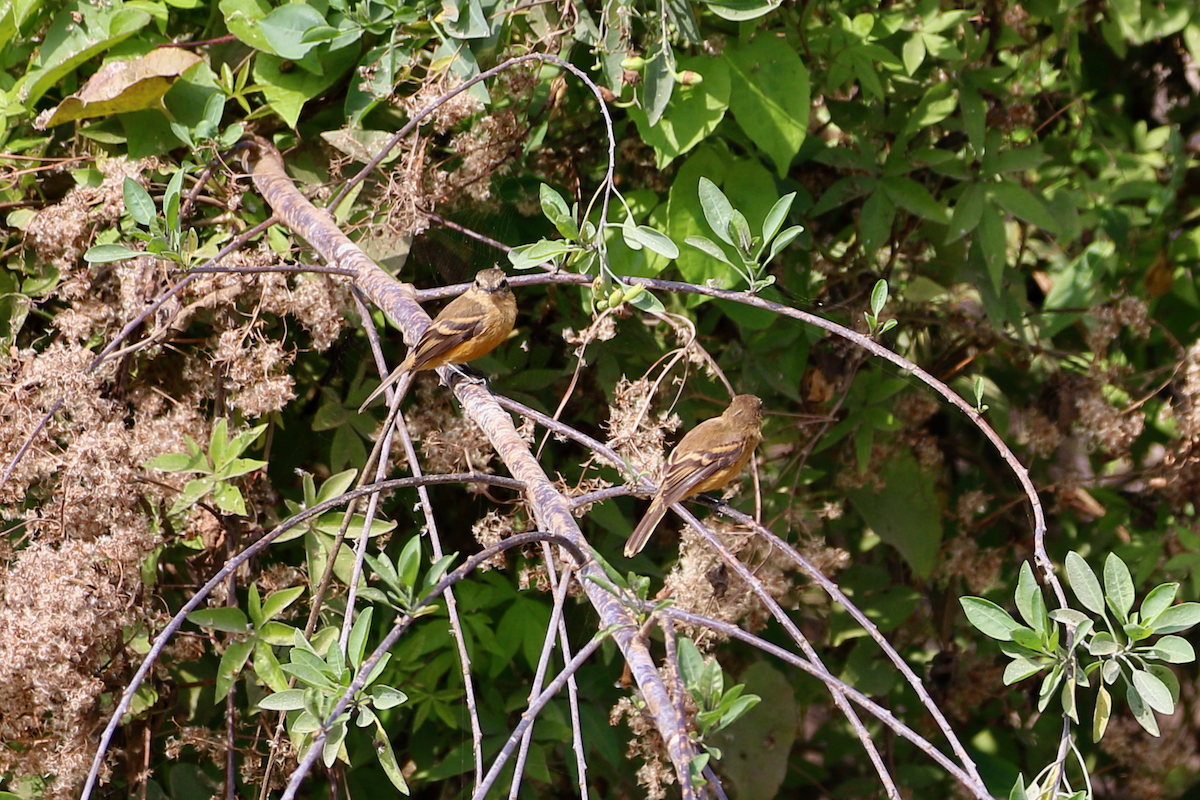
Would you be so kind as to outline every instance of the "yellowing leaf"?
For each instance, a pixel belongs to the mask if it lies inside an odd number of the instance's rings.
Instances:
[[[112,62],[104,66],[91,77],[79,92],[66,98],[57,107],[39,115],[34,127],[44,129],[70,121],[142,110],[158,106],[176,78],[203,61],[200,56],[180,48],[158,48],[137,59]]]

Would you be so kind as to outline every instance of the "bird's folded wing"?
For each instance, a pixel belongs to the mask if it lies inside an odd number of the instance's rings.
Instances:
[[[736,447],[737,442],[730,442],[731,447],[726,447],[724,443],[710,443],[711,449],[687,452],[669,463],[663,481],[663,489],[662,493],[667,506],[678,502],[700,490],[698,488],[735,462],[740,448]]]
[[[407,360],[411,360],[411,368],[415,370],[431,363],[440,365],[440,360],[467,341],[480,334],[482,325],[487,315],[480,310],[480,313],[460,315],[450,319],[436,319],[425,332]]]

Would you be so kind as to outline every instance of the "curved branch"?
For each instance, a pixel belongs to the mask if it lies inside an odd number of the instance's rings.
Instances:
[[[452,386],[465,411],[483,431],[512,475],[526,485],[526,497],[539,527],[568,539],[589,556],[576,564],[584,590],[600,618],[600,628],[610,630],[627,663],[658,726],[686,798],[695,797],[689,767],[697,751],[688,736],[686,720],[675,709],[646,645],[639,639],[636,619],[620,600],[603,589],[604,572],[592,555],[565,497],[556,489],[515,429],[511,418],[484,387],[464,381],[448,368],[441,369],[442,379]],[[317,208],[301,195],[287,176],[279,152],[265,140],[259,139],[251,156],[253,179],[263,197],[294,233],[303,236],[324,259],[335,266],[355,269],[357,286],[397,324],[410,346],[430,323],[430,318],[416,302],[416,293],[411,284],[399,283],[376,266],[334,223],[329,213]]]
[[[229,560],[195,594],[175,615],[158,635],[116,705],[102,734],[86,781],[81,794],[81,800],[89,800],[116,728],[128,710],[135,694],[168,642],[181,627],[187,616],[204,602],[212,591],[241,566],[264,550],[279,536],[303,522],[356,499],[384,491],[423,485],[476,482],[520,490],[524,488],[521,482],[510,478],[472,473],[431,475],[417,478],[395,479],[363,487],[318,504],[286,520]]]
[[[365,687],[367,680],[382,658],[416,620],[419,612],[456,583],[464,578],[486,561],[510,549],[541,541],[550,541],[563,547],[578,561],[584,560],[585,554],[569,538],[539,531],[515,535],[488,547],[468,559],[463,565],[442,577],[438,582],[409,612],[398,617],[392,628],[368,658],[364,660],[353,679],[318,730],[314,731],[311,743],[292,774],[281,800],[293,800],[306,775],[322,752],[324,743],[335,722],[346,710],[357,693]],[[582,662],[591,651],[582,651],[577,658]]]

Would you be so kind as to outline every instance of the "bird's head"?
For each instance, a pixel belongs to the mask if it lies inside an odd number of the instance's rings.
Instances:
[[[478,272],[474,280],[474,288],[491,293],[509,291],[509,285],[507,276],[500,268],[490,268]]]
[[[724,415],[741,423],[761,425],[762,417],[762,401],[757,396],[746,394],[734,396]]]

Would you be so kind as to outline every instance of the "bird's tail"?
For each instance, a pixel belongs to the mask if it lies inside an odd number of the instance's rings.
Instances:
[[[625,545],[624,554],[627,558],[633,557],[643,549],[667,510],[667,506],[661,494],[655,496],[648,511],[638,524]]]
[[[398,390],[400,397],[393,402],[402,401],[412,381],[413,373],[405,368],[407,360],[389,374],[383,381],[360,406],[359,413],[361,413],[392,384],[401,381]]]

